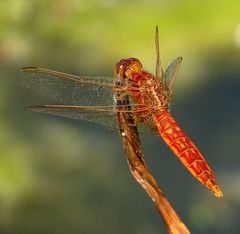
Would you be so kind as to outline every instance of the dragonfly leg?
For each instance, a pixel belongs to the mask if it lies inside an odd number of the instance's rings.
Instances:
[[[122,93],[118,93],[118,95],[115,95],[115,98],[118,100],[116,101],[122,102],[123,102],[123,101],[127,94],[126,92],[120,92]]]

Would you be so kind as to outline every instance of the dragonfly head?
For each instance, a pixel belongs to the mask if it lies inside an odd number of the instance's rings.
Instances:
[[[142,69],[142,65],[140,61],[138,59],[134,58],[130,58],[126,59],[123,59],[121,60],[116,64],[114,72],[115,72],[115,75],[119,75],[121,79],[129,78],[133,76],[132,75],[133,73],[137,73],[141,71]]]

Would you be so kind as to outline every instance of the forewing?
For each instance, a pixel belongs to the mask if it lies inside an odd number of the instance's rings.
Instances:
[[[113,105],[113,77],[98,77],[76,76],[43,68],[33,67],[22,68],[18,73],[19,78],[20,77],[22,85],[28,88],[34,89],[42,95],[46,95],[58,101],[62,104],[79,105],[103,105],[101,106]]]
[[[169,91],[171,96],[172,90],[172,88],[178,71],[182,60],[182,57],[179,57],[174,60],[173,60],[171,64],[169,65],[164,73],[164,83],[165,89],[166,87]]]
[[[163,71],[160,58],[159,42],[159,35],[158,26],[156,26],[155,37],[156,54],[156,77],[161,83],[162,81],[163,75]]]

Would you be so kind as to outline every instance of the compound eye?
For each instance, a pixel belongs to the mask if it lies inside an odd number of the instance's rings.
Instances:
[[[126,77],[127,77],[131,76],[134,71],[135,70],[129,67],[127,67],[125,71],[125,73]]]

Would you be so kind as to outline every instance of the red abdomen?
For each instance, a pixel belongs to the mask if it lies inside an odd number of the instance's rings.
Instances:
[[[165,111],[156,116],[156,122],[157,128],[162,137],[166,143],[180,160],[183,164],[193,175],[195,177],[203,184],[207,187],[218,197],[222,197],[223,195],[216,181],[216,179],[212,171],[208,165],[204,157],[203,156],[194,144],[186,135],[181,129],[177,123],[173,118],[169,112]]]

